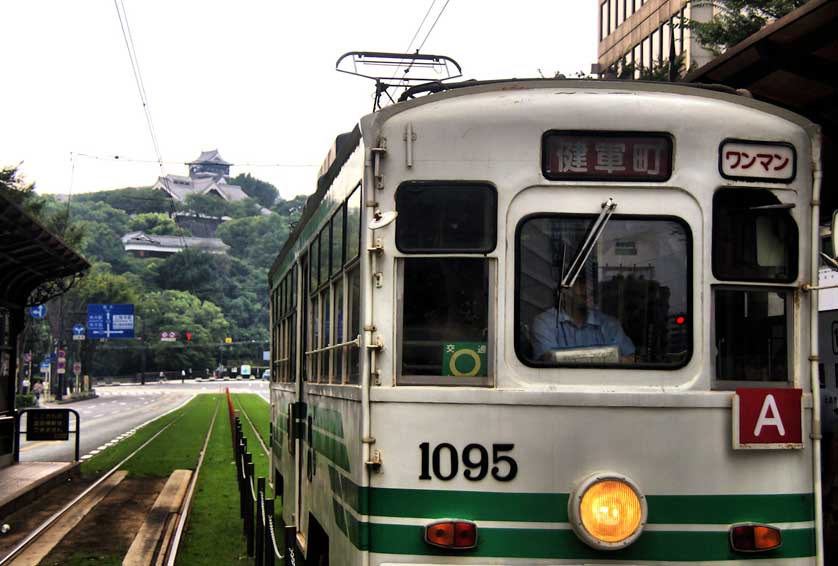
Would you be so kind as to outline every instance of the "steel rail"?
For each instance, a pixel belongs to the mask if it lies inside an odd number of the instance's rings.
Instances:
[[[270,453],[261,436],[258,430],[252,422],[243,406],[237,399],[238,407],[245,418],[249,424],[262,448],[263,452],[266,457],[270,457]]]
[[[54,524],[65,514],[81,501],[81,500],[112,475],[121,467],[165,431],[179,420],[184,415],[181,414],[156,433],[139,447],[102,476],[69,503],[51,516],[0,560],[0,566],[8,564],[36,541]]]
[[[214,413],[207,433],[194,471],[184,500],[176,530],[166,554],[165,562],[166,566],[174,566],[184,530],[191,506],[197,481],[212,433],[218,412],[219,405],[219,401],[217,400]]]

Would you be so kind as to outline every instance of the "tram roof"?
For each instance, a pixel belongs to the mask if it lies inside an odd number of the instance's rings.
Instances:
[[[730,86],[722,84],[698,82],[694,83],[682,82],[675,83],[650,81],[589,79],[557,79],[525,78],[482,81],[467,81],[456,83],[430,83],[413,87],[414,92],[419,93],[427,92],[427,96],[422,96],[388,106],[361,119],[361,128],[364,133],[372,135],[386,121],[396,115],[421,105],[437,103],[451,98],[484,93],[519,91],[542,89],[573,89],[593,93],[598,92],[611,93],[615,92],[660,93],[687,96],[694,96],[731,102],[780,116],[807,129],[814,125],[809,119],[792,109],[756,99]]]
[[[554,89],[579,89],[588,92],[642,92],[694,96],[729,101],[777,115],[810,131],[815,127],[813,123],[799,114],[778,106],[750,98],[725,85],[696,83],[671,83],[644,81],[615,81],[592,79],[549,79],[533,78],[478,81],[466,81],[455,83],[429,83],[411,88],[414,93],[427,93],[426,95],[393,104],[363,117],[353,130],[337,136],[321,168],[316,192],[309,197],[300,220],[279,253],[269,272],[269,284],[274,285],[273,277],[285,257],[293,248],[297,239],[315,213],[341,168],[363,138],[367,138],[368,143],[374,143],[373,138],[386,121],[399,114],[421,106],[438,103],[454,98],[484,93],[500,93],[519,90]]]
[[[300,219],[282,247],[269,272],[269,284],[272,283],[272,279],[275,272],[279,267],[283,259],[292,249],[306,225],[316,212],[323,199],[343,165],[361,141],[360,127],[356,125],[353,130],[341,134],[336,137],[321,168],[321,174],[318,178],[316,192],[308,197]]]

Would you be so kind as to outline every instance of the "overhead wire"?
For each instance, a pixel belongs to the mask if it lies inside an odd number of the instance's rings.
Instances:
[[[140,159],[116,155],[98,155],[76,152],[76,157],[84,157],[89,159],[105,161],[115,161],[133,163],[161,163],[157,160]],[[237,167],[283,167],[294,168],[319,167],[321,164],[295,163],[245,162],[243,163],[235,163],[230,165]],[[180,161],[162,161],[163,164],[170,165],[182,165],[188,162]]]
[[[122,0],[114,0],[114,2],[123,36],[140,98],[157,160],[162,175],[161,180],[169,191],[169,184],[152,117],[137,55],[126,10]],[[181,226],[176,223],[178,236],[184,249],[187,248],[185,236]],[[170,200],[171,217],[176,216],[177,210],[174,199]],[[185,257],[187,267],[191,272],[193,268],[190,255],[186,252]]]
[[[422,42],[418,48],[417,47],[417,52],[421,51],[425,44],[431,33],[434,29],[436,25],[445,11],[450,0],[446,0],[446,1],[430,28],[426,34]]]
[[[410,53],[414,42],[418,36],[427,19],[433,8],[437,0],[432,0],[413,36],[404,51],[405,54]],[[398,72],[398,67],[394,72],[390,80],[395,79]],[[404,77],[400,82],[407,82]],[[409,67],[405,70],[405,75],[409,69]]]
[[[419,54],[449,4],[450,0],[446,0],[445,3],[437,14],[436,18],[426,33],[420,45],[416,48],[415,53]],[[425,23],[428,17],[436,3],[436,0],[433,0],[409,44],[405,52],[409,53],[415,40]],[[406,85],[408,80],[407,76],[413,65],[413,61],[403,70],[403,77],[400,82]],[[394,78],[398,71],[396,71],[391,79]]]
[[[130,24],[122,0],[114,0],[115,6],[131,64],[132,70],[138,90],[152,141],[157,161],[162,171],[164,171],[163,161],[158,142],[156,132],[154,126],[146,92],[132,35],[130,29]]]

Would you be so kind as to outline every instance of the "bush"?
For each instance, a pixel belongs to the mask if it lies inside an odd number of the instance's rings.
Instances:
[[[36,406],[36,400],[34,395],[28,394],[24,395],[22,394],[18,394],[15,399],[15,408],[20,409],[27,408]]]

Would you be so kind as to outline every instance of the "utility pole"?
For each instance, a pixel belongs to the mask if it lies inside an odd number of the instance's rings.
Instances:
[[[59,297],[59,309],[58,332],[55,355],[56,357],[56,371],[58,379],[58,392],[56,399],[59,401],[63,400],[65,388],[66,364],[65,360],[65,365],[64,372],[60,372],[58,366],[59,352],[64,350],[63,338],[63,308],[64,296],[62,293]]]

